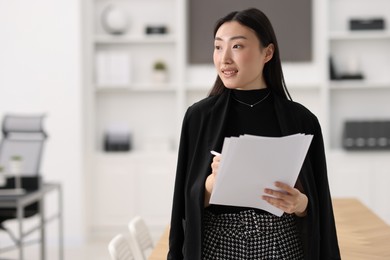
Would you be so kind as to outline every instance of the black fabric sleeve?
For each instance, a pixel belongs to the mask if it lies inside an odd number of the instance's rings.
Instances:
[[[180,140],[177,165],[173,198],[171,217],[170,231],[169,238],[169,249],[167,259],[172,260],[176,260],[183,259],[183,252],[185,221],[185,190],[186,176],[188,161],[188,127],[188,110],[183,120]]]
[[[313,148],[311,156],[312,163],[315,179],[317,189],[318,201],[318,208],[319,212],[318,217],[320,232],[319,236],[320,242],[320,250],[319,255],[321,260],[332,260],[341,259],[338,244],[337,235],[333,211],[332,203],[327,174],[327,169],[325,151],[321,128],[317,118],[315,116],[315,131],[313,139]]]

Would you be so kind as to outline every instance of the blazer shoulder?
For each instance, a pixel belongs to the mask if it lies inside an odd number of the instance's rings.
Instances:
[[[316,115],[305,106],[302,104],[298,102],[290,100],[281,100],[281,101],[287,110],[294,114],[295,116],[302,117],[308,119],[308,118],[317,119]]]
[[[291,100],[284,99],[278,98],[278,102],[282,108],[282,110],[285,115],[290,120],[292,120],[297,124],[305,128],[309,127],[309,129],[316,129],[320,128],[319,120],[315,114],[302,104]]]
[[[187,112],[187,116],[199,115],[204,114],[210,111],[218,100],[219,96],[211,96],[204,98],[194,103],[190,106],[188,107]]]

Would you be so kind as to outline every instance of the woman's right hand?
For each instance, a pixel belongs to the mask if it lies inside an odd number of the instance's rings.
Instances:
[[[219,155],[213,157],[213,160],[211,164],[212,173],[206,178],[205,187],[205,207],[209,206],[209,202],[214,185],[215,180],[218,170],[221,158],[221,156]]]

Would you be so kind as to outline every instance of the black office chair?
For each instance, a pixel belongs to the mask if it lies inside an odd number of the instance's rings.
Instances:
[[[37,190],[41,187],[42,181],[40,174],[40,165],[43,149],[44,142],[48,136],[43,129],[43,115],[34,116],[20,115],[6,115],[3,120],[2,128],[3,138],[0,144],[0,165],[4,168],[4,172],[8,175],[6,183],[3,187],[0,187],[0,196],[7,196],[2,194],[1,191],[11,191],[16,188],[16,180],[14,176],[10,176],[11,171],[10,166],[10,161],[12,157],[17,156],[21,159],[20,177],[21,188],[27,192]],[[4,221],[17,218],[17,213],[16,208],[0,208],[0,229],[5,230],[10,236],[17,246],[20,242],[11,231],[4,226]],[[36,215],[39,211],[40,203],[34,203],[24,208],[24,219]]]

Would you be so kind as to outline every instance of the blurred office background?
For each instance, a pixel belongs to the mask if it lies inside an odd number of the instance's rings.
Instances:
[[[207,1],[183,0],[87,0],[50,1],[46,0],[27,1],[0,1],[0,118],[9,113],[35,114],[46,113],[45,128],[49,136],[46,142],[41,171],[45,181],[54,181],[62,184],[64,195],[64,237],[66,259],[75,259],[77,251],[95,244],[106,254],[106,244],[112,236],[124,229],[131,218],[139,214],[146,220],[154,238],[158,238],[169,221],[170,209],[178,142],[182,117],[187,107],[206,95],[215,78],[214,68],[199,50],[212,49],[211,31],[215,19],[225,14],[223,10],[209,8],[210,14],[204,15],[202,11]],[[334,197],[356,197],[390,225],[390,193],[388,187],[390,180],[389,130],[385,124],[390,120],[390,12],[390,2],[383,0],[302,0],[282,4],[277,11],[266,5],[265,11],[273,22],[286,58],[283,63],[286,82],[294,99],[304,104],[318,116],[323,129],[328,159],[330,185]],[[384,123],[383,132],[345,135],[346,122]],[[56,225],[47,227],[48,250],[53,253],[56,248]],[[298,16],[292,11],[292,18],[282,10],[296,10],[304,12]],[[48,209],[55,207],[56,201],[48,199],[46,205]],[[383,141],[370,145],[368,139],[379,137]],[[367,138],[363,143],[352,138]],[[363,129],[358,126],[352,124],[352,129]],[[31,246],[32,253],[38,249]],[[108,254],[101,257],[108,260]]]

